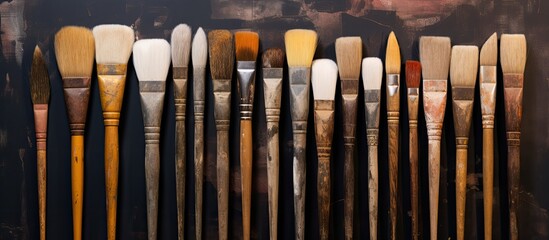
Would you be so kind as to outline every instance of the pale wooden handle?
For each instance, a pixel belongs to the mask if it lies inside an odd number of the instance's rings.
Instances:
[[[370,240],[377,240],[378,204],[378,140],[378,129],[367,129],[368,147],[368,178],[369,200],[369,218],[370,236]]]
[[[46,240],[46,193],[47,177],[46,170],[47,166],[46,161],[46,150],[42,150],[38,149],[37,152],[37,174],[38,179],[39,213],[40,236],[40,240]]]
[[[107,235],[109,240],[116,240],[116,224],[118,179],[119,161],[119,152],[118,129],[118,125],[105,125],[105,173],[106,195],[107,217]]]
[[[306,133],[304,132],[295,133],[294,129],[294,148],[293,169],[293,173],[294,207],[295,221],[296,227],[295,232],[297,240],[305,240],[305,217],[306,173]]]
[[[197,118],[198,113],[195,113],[195,144],[194,157],[195,179],[195,218],[196,240],[202,240],[202,219],[203,187],[203,170],[204,166],[203,162],[204,146],[204,134],[203,115]]]
[[[147,129],[146,132],[145,143],[146,141],[145,150],[145,166],[146,188],[147,206],[147,210],[148,240],[157,240],[158,206],[159,176],[160,168],[159,137],[160,137],[158,132],[155,136],[153,133],[147,133]]]
[[[252,171],[253,154],[252,141],[252,120],[241,120],[240,123],[240,157],[241,173],[242,195],[242,210],[243,232],[243,239],[248,240],[250,237],[250,223],[251,213]]]
[[[412,214],[411,218],[412,226],[412,236],[414,240],[420,239],[419,226],[419,179],[418,150],[418,140],[417,119],[412,126],[412,120],[410,120],[409,139],[409,153],[411,185],[411,202]]]
[[[465,215],[466,199],[467,173],[467,146],[459,146],[458,144],[456,152],[456,212],[457,234],[457,240],[464,240]]]
[[[508,182],[509,192],[510,228],[510,240],[519,240],[518,227],[518,209],[519,201],[520,167],[520,145],[511,145],[508,138]],[[512,139],[519,143],[520,139]]]
[[[429,188],[429,194],[430,216],[430,234],[431,232],[430,240],[437,240],[438,214],[439,193],[440,177],[440,140],[429,140],[428,149],[428,154]]]
[[[492,227],[493,197],[493,157],[494,152],[493,147],[493,141],[494,128],[484,128],[483,131],[483,180],[484,202],[484,212],[485,240],[492,240]]]
[[[278,203],[279,181],[279,146],[278,117],[276,121],[269,121],[270,117],[267,116],[268,121],[267,124],[268,139],[267,152],[267,164],[268,186],[269,215],[270,239],[277,240],[278,210]]]
[[[175,157],[175,166],[176,188],[176,196],[178,231],[178,239],[180,240],[184,239],[184,222],[185,200],[185,187],[186,155],[185,140],[186,136],[185,127],[185,117],[178,114],[176,117],[176,125],[175,150],[176,148]]]
[[[224,240],[228,239],[228,214],[229,180],[229,143],[228,126],[223,130],[219,130],[221,126],[218,126],[217,137],[217,190],[218,210],[219,240]]]
[[[73,240],[80,240],[82,237],[82,221],[83,203],[84,171],[84,135],[72,135],[71,138],[71,153],[72,157],[71,164],[72,192],[73,221]]]
[[[397,209],[398,182],[398,162],[399,146],[398,142],[399,138],[399,133],[398,112],[391,112],[387,114],[393,117],[388,120],[389,140],[389,168],[390,202],[390,206],[389,213],[390,211],[391,229],[391,239],[396,240]]]

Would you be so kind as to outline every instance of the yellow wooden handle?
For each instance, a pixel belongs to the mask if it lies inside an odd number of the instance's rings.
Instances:
[[[484,128],[483,131],[483,181],[484,203],[484,212],[485,240],[492,240],[492,226],[493,186],[493,167],[494,155],[493,148],[493,138],[494,128]]]
[[[73,227],[73,240],[80,240],[82,236],[82,221],[83,203],[84,171],[84,135],[72,135],[71,138],[71,167],[72,189]]]
[[[111,126],[105,126],[105,173],[106,195],[107,217],[107,235],[109,240],[115,240],[116,236],[116,221],[117,199],[118,180],[119,158],[118,126],[109,125]]]
[[[429,140],[428,149],[428,164],[429,186],[429,195],[430,217],[430,240],[437,240],[438,238],[437,234],[438,226],[438,209],[439,197],[440,175],[440,149],[441,145],[440,140]]]
[[[39,215],[40,237],[41,240],[45,240],[46,234],[46,184],[47,180],[46,169],[46,150],[37,150],[37,167],[38,181],[39,203]]]
[[[252,124],[251,120],[240,120],[241,127],[240,132],[240,158],[241,170],[242,192],[242,208],[243,230],[243,239],[248,240],[250,237],[250,229],[251,207],[252,165],[253,154],[252,141]]]
[[[461,149],[459,145],[456,151],[456,212],[457,234],[457,240],[464,240],[465,214],[466,198],[467,164],[467,148],[462,148]]]

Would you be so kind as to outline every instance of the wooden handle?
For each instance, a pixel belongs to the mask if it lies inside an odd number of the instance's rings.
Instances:
[[[368,147],[368,173],[369,205],[369,218],[370,236],[370,240],[377,240],[378,204],[378,140],[378,129],[367,129]]]
[[[224,240],[228,239],[228,208],[229,186],[229,140],[229,136],[228,132],[229,126],[228,123],[225,127],[217,125],[217,190],[218,208],[219,240]]]
[[[159,175],[160,169],[160,154],[159,149],[160,127],[145,127],[145,169],[146,185],[147,207],[147,215],[148,237],[149,240],[156,240],[157,238],[158,207]]]
[[[83,203],[84,171],[84,135],[71,135],[71,169],[72,191],[73,225],[73,239],[78,240],[82,239],[82,221]]]
[[[518,215],[519,196],[520,172],[520,137],[519,137],[515,139],[508,139],[508,179],[509,193],[510,225],[509,229],[510,231],[510,240],[519,240],[518,227]]]
[[[390,211],[391,229],[391,239],[396,240],[397,209],[398,183],[398,166],[399,146],[398,142],[399,138],[399,112],[388,112],[388,127],[389,149],[388,155],[389,157],[389,168],[390,202],[390,206],[389,213]]]
[[[417,120],[414,121],[410,120],[409,137],[409,156],[410,166],[411,188],[411,202],[412,214],[411,218],[412,226],[412,236],[414,240],[420,239],[419,226],[419,174],[418,151],[418,139]]]
[[[429,195],[430,217],[430,234],[431,232],[430,240],[437,240],[438,214],[439,191],[440,179],[440,138],[436,140],[429,140],[428,149],[428,154],[429,188]]]
[[[492,223],[493,201],[493,163],[494,159],[493,140],[494,128],[484,128],[483,131],[483,181],[484,203],[484,214],[485,240],[492,240]]]
[[[278,203],[279,181],[279,131],[278,127],[279,123],[278,116],[277,114],[276,117],[267,115],[267,130],[268,134],[267,157],[267,166],[268,188],[269,214],[270,239],[275,240],[277,239],[278,211]]]
[[[119,151],[118,128],[118,121],[116,125],[105,125],[105,173],[106,195],[107,217],[107,235],[109,240],[116,240],[116,224],[117,202],[118,177],[119,167]]]
[[[329,151],[328,153],[328,157],[324,156],[320,156],[321,154],[319,149],[318,166],[318,176],[317,180],[318,198],[319,219],[320,239],[323,240],[329,240],[329,229],[330,207],[330,195],[331,191],[330,174],[330,162]]]
[[[203,119],[204,115],[197,112],[195,112],[195,127],[194,131],[195,135],[194,165],[195,173],[195,213],[196,217],[195,218],[196,240],[202,240],[202,219],[203,187],[203,172],[204,166],[203,162],[204,150],[204,130]]]
[[[240,120],[240,159],[241,173],[242,195],[242,209],[243,231],[243,239],[248,240],[250,237],[250,221],[251,213],[252,171],[253,154],[252,141],[252,121],[249,119],[245,120]]]
[[[186,154],[186,150],[185,146],[186,142],[185,125],[185,117],[183,111],[182,116],[180,112],[176,114],[176,129],[175,146],[176,150],[175,161],[176,193],[177,208],[178,232],[178,240],[184,240],[184,222],[185,200],[185,188]]]
[[[354,137],[352,143],[346,143],[344,149],[344,160],[345,192],[344,205],[345,239],[353,239],[353,224],[354,202],[354,192],[355,180],[354,157]]]
[[[465,215],[466,199],[467,173],[467,145],[458,145],[456,151],[456,212],[457,234],[457,240],[464,240]]]
[[[37,171],[38,179],[39,213],[40,235],[40,240],[46,240],[46,185],[47,181],[46,170],[46,150],[37,150]]]
[[[294,201],[294,209],[296,229],[295,228],[296,240],[305,240],[305,206],[306,184],[306,134],[305,130],[296,132],[294,128],[294,139],[293,143],[294,147],[293,170],[293,179]]]

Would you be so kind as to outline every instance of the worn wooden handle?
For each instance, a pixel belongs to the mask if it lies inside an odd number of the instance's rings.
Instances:
[[[508,139],[508,177],[509,195],[510,227],[509,226],[511,240],[519,240],[518,227],[518,209],[519,201],[520,167],[520,137],[518,137],[514,139]]]
[[[105,125],[105,173],[106,195],[107,217],[107,235],[109,240],[116,240],[116,224],[117,202],[118,177],[119,163],[119,151],[118,128],[118,121],[115,125]]]
[[[250,223],[251,213],[252,171],[253,154],[252,141],[252,121],[248,119],[249,120],[240,120],[240,159],[241,173],[242,195],[242,209],[243,231],[243,239],[248,240],[250,237]]]
[[[352,143],[346,143],[344,149],[344,165],[345,187],[344,211],[345,221],[345,239],[353,239],[353,224],[354,202],[355,171],[354,166],[354,137]]]
[[[201,240],[202,238],[202,212],[203,194],[203,172],[204,166],[203,162],[204,146],[204,136],[203,113],[199,114],[195,111],[195,127],[194,131],[195,135],[194,167],[195,171],[195,215],[196,215],[195,219],[196,239]]]
[[[229,135],[228,133],[229,125],[224,126],[217,126],[217,191],[218,209],[219,239],[224,240],[228,239],[228,208],[229,186],[229,140]]]
[[[411,202],[412,214],[411,218],[412,228],[412,236],[414,240],[420,239],[419,226],[419,174],[418,151],[418,139],[417,120],[410,120],[409,137],[409,152],[411,187]]]
[[[185,129],[185,113],[178,112],[176,111],[176,130],[175,145],[176,149],[175,162],[176,192],[177,209],[178,231],[178,240],[184,240],[184,222],[185,200],[185,187],[186,155],[185,140],[186,136]]]
[[[439,193],[440,177],[440,138],[436,140],[429,140],[428,149],[428,154],[429,188],[429,195],[430,217],[430,234],[431,232],[430,240],[437,240],[438,214]]]
[[[46,234],[46,185],[47,181],[46,168],[46,150],[37,150],[37,167],[38,183],[39,209],[40,239],[45,240]]]
[[[369,218],[370,236],[370,240],[377,240],[378,204],[378,140],[378,129],[367,129],[368,149],[368,178],[369,200]]]
[[[297,134],[294,128],[294,141],[293,176],[294,204],[294,210],[296,227],[295,232],[297,240],[305,240],[305,207],[306,185],[306,131],[298,131]]]
[[[78,240],[82,239],[82,221],[83,203],[84,171],[84,135],[72,135],[71,138],[71,167],[72,189],[72,196],[73,218],[73,239]]]
[[[457,234],[457,240],[464,240],[465,217],[466,197],[467,175],[467,145],[458,145],[456,151],[456,212]]]
[[[145,166],[147,209],[147,215],[148,237],[149,240],[156,240],[157,238],[158,207],[159,175],[160,169],[160,154],[159,149],[160,127],[145,127]]]
[[[272,116],[267,115],[267,130],[268,134],[267,157],[267,166],[268,188],[269,214],[270,239],[275,240],[277,239],[278,223],[278,202],[279,180],[279,130],[278,128],[279,124],[278,115]]]
[[[492,227],[493,197],[493,163],[494,159],[493,140],[494,128],[484,128],[483,131],[483,180],[484,202],[484,214],[485,240],[492,240]]]
[[[397,210],[398,183],[398,166],[399,146],[398,142],[399,138],[399,112],[388,112],[388,124],[389,150],[388,154],[389,158],[389,168],[390,202],[390,206],[389,213],[390,211],[391,229],[391,239],[395,240],[396,238]]]
[[[330,195],[331,191],[330,174],[330,165],[329,148],[328,151],[328,156],[322,156],[319,149],[318,168],[318,176],[317,180],[318,198],[319,219],[320,239],[325,240],[329,239],[329,229],[330,207]]]

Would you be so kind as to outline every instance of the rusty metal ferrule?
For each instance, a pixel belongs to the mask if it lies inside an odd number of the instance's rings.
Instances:
[[[68,117],[69,119],[69,126],[71,131],[71,135],[84,135],[85,126],[90,92],[91,77],[73,77],[69,78],[63,78],[63,88]]]
[[[314,109],[316,138],[319,157],[321,156],[329,158],[332,140],[333,132],[334,113],[335,105],[335,101],[331,100],[314,100]]]
[[[506,126],[506,132],[516,132],[520,133],[521,129],[522,111],[523,85],[523,80],[524,78],[522,74],[504,74],[503,80],[504,86],[504,94]]]
[[[174,92],[175,116],[175,121],[184,121],[185,119],[187,91],[187,87],[188,67],[173,67]]]
[[[119,126],[120,113],[122,105],[125,85],[127,68],[127,64],[97,64],[98,83],[102,108],[103,112],[104,124],[106,126]]]
[[[240,99],[240,118],[244,120],[251,119],[252,115],[253,108],[254,88],[256,69],[255,71],[256,61],[237,61],[237,75],[239,87]]]
[[[442,127],[445,113],[447,93],[447,80],[425,80],[424,78],[423,83],[423,102],[428,135],[429,140],[440,140],[442,135]]]
[[[456,145],[467,145],[467,141],[471,124],[473,104],[474,100],[474,87],[452,87],[452,96],[454,124],[456,137]],[[465,139],[465,141],[461,141],[460,139]]]
[[[480,86],[481,109],[482,115],[482,124],[483,128],[494,128],[496,96],[497,78],[497,70],[496,66],[480,66],[479,70]]]
[[[309,67],[293,67],[289,69],[290,91],[290,102],[292,123],[294,134],[299,133],[305,133],[307,128],[307,121],[309,109],[309,93],[311,72]]]

